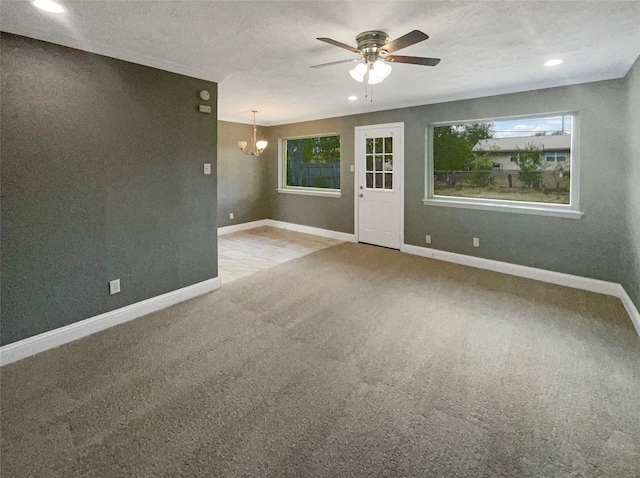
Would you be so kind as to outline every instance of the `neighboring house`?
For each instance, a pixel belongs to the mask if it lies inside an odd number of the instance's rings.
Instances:
[[[565,170],[569,169],[570,162],[571,134],[563,134],[561,135],[531,136],[492,138],[478,141],[471,151],[479,153],[488,152],[494,154],[494,169],[505,170],[519,170],[517,163],[518,152],[526,149],[531,144],[538,146],[542,149],[548,169],[555,169],[556,166],[563,165]]]

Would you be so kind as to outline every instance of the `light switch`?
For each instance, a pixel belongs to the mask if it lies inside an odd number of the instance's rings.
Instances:
[[[211,173],[211,164],[209,163],[204,163],[204,174],[206,175],[210,175]]]

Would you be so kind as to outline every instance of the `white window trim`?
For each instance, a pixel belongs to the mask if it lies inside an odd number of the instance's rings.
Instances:
[[[295,186],[286,186],[286,171],[285,164],[286,158],[284,157],[285,145],[287,140],[312,138],[330,136],[340,136],[340,175],[341,173],[340,183],[342,186],[342,134],[335,132],[327,133],[286,137],[280,138],[278,142],[278,184],[277,191],[278,193],[326,197],[341,197],[341,189],[318,188]]]
[[[567,163],[567,151],[560,151],[554,150],[552,151],[546,151],[544,152],[545,156],[545,162],[550,163]],[[559,159],[558,161],[558,154],[562,154],[563,152],[565,156],[565,159],[560,161]],[[553,154],[553,160],[548,160],[547,158],[549,154]]]
[[[285,188],[278,188],[277,191],[278,193],[291,194],[304,195],[313,196],[336,197],[341,197],[341,190],[331,189],[316,188],[300,187],[294,187],[288,186]]]
[[[580,191],[579,187],[580,167],[580,138],[579,115],[577,111],[563,111],[538,114],[442,122],[429,124],[425,136],[425,164],[425,195],[422,201],[424,205],[493,211],[579,219],[585,214],[580,211],[579,205]],[[433,161],[433,131],[434,127],[454,125],[464,123],[470,123],[489,122],[529,118],[538,118],[562,115],[571,115],[573,119],[572,124],[572,141],[570,159],[565,163],[570,164],[571,173],[570,178],[570,205],[492,199],[456,197],[434,196],[433,189],[434,166]]]

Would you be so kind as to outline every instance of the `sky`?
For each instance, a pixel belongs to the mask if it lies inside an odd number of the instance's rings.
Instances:
[[[564,115],[564,129],[563,126],[563,116],[544,117],[536,118],[527,118],[493,122],[494,132],[494,137],[498,138],[505,137],[528,136],[532,136],[538,133],[544,132],[548,134],[560,131],[571,133],[571,116]]]

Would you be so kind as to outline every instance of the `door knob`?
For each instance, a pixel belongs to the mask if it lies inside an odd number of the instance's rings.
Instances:
[[[359,197],[363,197],[363,194],[361,193],[360,192]]]

